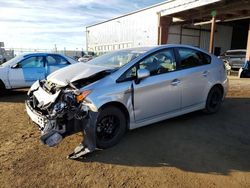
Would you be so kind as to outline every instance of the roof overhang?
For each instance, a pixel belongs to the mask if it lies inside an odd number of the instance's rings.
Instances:
[[[170,16],[176,18],[178,19],[176,20],[182,21],[186,23],[190,23],[205,22],[211,20],[212,15],[212,12],[216,11],[216,20],[219,20],[223,22],[250,18],[250,5],[249,0],[186,0],[188,1],[183,1],[179,3],[176,7],[174,7],[164,10],[161,11],[161,16]]]
[[[183,1],[177,0],[173,2],[174,4],[174,6],[171,6],[167,9],[161,11],[161,16],[167,16],[182,12],[201,7],[218,2],[223,1],[221,0],[189,0]]]

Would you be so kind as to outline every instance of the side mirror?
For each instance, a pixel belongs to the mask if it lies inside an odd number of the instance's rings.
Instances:
[[[10,68],[16,69],[17,68],[21,68],[21,67],[20,63],[18,63],[14,65]]]
[[[140,80],[144,79],[150,76],[150,74],[149,70],[145,69],[140,69],[138,70],[137,71],[137,79]]]

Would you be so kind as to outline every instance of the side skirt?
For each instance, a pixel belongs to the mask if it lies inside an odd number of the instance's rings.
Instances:
[[[183,109],[179,111],[175,111],[165,114],[153,117],[154,118],[147,119],[137,122],[131,122],[129,128],[130,130],[145,126],[151,124],[168,119],[182,115],[192,112],[200,110],[205,108],[205,102],[194,106]]]

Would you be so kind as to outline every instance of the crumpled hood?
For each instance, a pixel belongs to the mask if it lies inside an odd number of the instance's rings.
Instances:
[[[108,70],[111,68],[101,66],[93,65],[86,63],[77,63],[58,70],[54,72],[47,77],[47,80],[52,82],[61,86],[65,86],[68,85],[68,82],[73,82],[81,79],[86,78],[95,74],[103,71]]]

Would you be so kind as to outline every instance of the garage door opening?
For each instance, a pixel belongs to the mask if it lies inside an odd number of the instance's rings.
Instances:
[[[249,19],[243,19],[245,20],[240,20],[231,22],[228,24],[232,25],[233,29],[232,38],[231,49],[246,49],[247,47],[248,32],[249,24]]]

